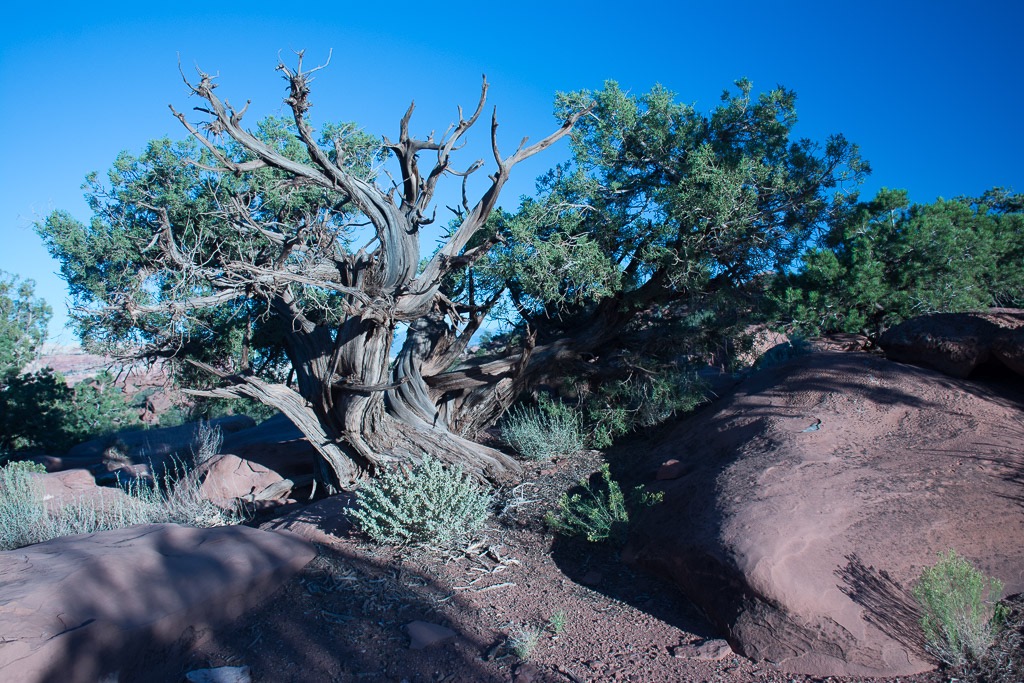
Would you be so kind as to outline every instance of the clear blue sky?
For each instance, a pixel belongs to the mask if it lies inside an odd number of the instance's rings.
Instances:
[[[14,3],[0,27],[0,127],[6,134],[0,165],[0,269],[31,278],[56,311],[50,334],[71,343],[70,333],[59,334],[65,318],[65,288],[30,224],[57,207],[89,220],[80,185],[88,171],[105,171],[120,150],[138,151],[151,137],[185,135],[166,105],[186,110],[193,106],[177,71],[177,54],[188,71],[194,63],[220,75],[221,94],[236,103],[253,99],[250,122],[267,113],[283,113],[284,83],[274,71],[278,54],[305,48],[309,65],[320,62],[333,47],[333,61],[313,85],[314,120],[354,120],[370,133],[396,135],[398,120],[411,99],[418,101],[413,133],[446,128],[457,104],[474,105],[482,72],[492,84],[490,102],[498,106],[504,147],[511,150],[523,135],[539,137],[553,129],[552,102],[555,91],[599,87],[608,78],[638,93],[660,82],[703,110],[713,106],[722,90],[741,77],[751,78],[757,90],[782,84],[798,92],[799,135],[818,139],[837,131],[859,144],[875,170],[863,191],[870,196],[881,186],[908,188],[913,201],[977,194],[997,184],[1024,192],[1024,2],[862,1],[857,3],[764,1],[702,2],[470,2],[461,3],[341,2],[160,3],[161,7],[141,9],[143,3]],[[566,156],[564,145],[519,168],[503,204],[531,191],[535,175]]]

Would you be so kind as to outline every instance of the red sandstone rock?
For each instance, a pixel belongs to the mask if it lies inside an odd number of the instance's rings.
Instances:
[[[122,489],[98,486],[93,476],[89,471],[82,469],[73,469],[59,472],[31,475],[39,482],[44,502],[49,510],[55,509],[63,505],[76,501],[94,501],[98,504],[114,503],[120,499],[126,499],[127,495]]]
[[[457,634],[449,628],[423,621],[414,621],[406,625],[406,630],[410,638],[410,649],[417,650],[438,646],[453,641]]]
[[[220,454],[199,465],[190,475],[197,478],[201,481],[200,487],[203,497],[222,507],[234,507],[236,499],[260,499],[260,494],[284,479],[281,475],[264,466],[231,454]],[[292,488],[288,487],[274,487],[280,490],[270,496],[271,500],[285,499]]]
[[[1024,310],[1010,309],[991,309],[987,312],[934,314],[911,319],[891,328],[878,341],[890,360],[928,367],[957,378],[967,378],[980,367],[992,361],[1002,363],[1008,370],[1024,376]]]
[[[91,683],[177,641],[187,630],[199,630],[218,622],[234,619],[261,601],[315,556],[314,547],[293,535],[267,532],[240,526],[198,529],[169,525],[149,525],[63,538],[0,554],[0,630],[5,639],[0,651],[0,680],[25,682]]]
[[[296,534],[313,543],[330,544],[347,533],[353,527],[345,512],[352,506],[353,494],[341,493],[291,511],[282,517],[261,524],[259,528],[267,530],[282,530]]]
[[[938,553],[952,548],[1004,583],[1006,595],[1024,590],[1024,508],[1020,505],[1024,467],[1019,441],[1023,396],[995,390],[865,354],[811,354],[753,376],[709,409],[681,422],[648,456],[649,473],[671,457],[694,467],[685,478],[649,483],[651,489],[664,491],[664,502],[637,514],[634,539],[624,557],[670,578],[724,631],[736,651],[753,659],[775,661],[783,670],[820,676],[839,675],[899,676],[929,670],[934,662],[922,652],[914,601],[908,591],[925,565],[933,564]]]

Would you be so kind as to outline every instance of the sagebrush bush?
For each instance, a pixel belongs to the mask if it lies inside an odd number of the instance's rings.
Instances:
[[[46,471],[42,466],[31,462],[9,462],[0,468],[0,550],[7,550],[38,542],[37,538],[46,518],[41,487],[33,474]]]
[[[124,496],[84,497],[49,506],[44,501],[42,484],[35,475],[46,471],[36,463],[13,462],[0,467],[0,550],[8,550],[65,536],[110,530],[139,524],[172,523],[200,527],[220,526],[239,523],[239,515],[219,509],[201,496],[198,482],[188,476],[185,467],[176,465],[152,483],[135,479],[123,486]]]
[[[598,470],[598,482],[594,486],[587,478],[579,481],[580,493],[564,493],[559,500],[557,514],[549,513],[546,518],[547,523],[558,532],[570,536],[581,536],[592,542],[612,541],[620,544],[625,542],[629,523],[629,513],[624,495],[619,484],[611,477],[609,465],[605,464]],[[637,487],[633,492],[634,503],[648,505],[660,502],[662,494],[651,494],[644,491],[643,487]]]
[[[581,417],[578,411],[562,402],[542,397],[537,407],[517,406],[510,411],[502,423],[501,432],[503,441],[521,455],[530,460],[544,461],[559,457],[565,457],[577,454],[584,447],[584,437]]]
[[[357,507],[348,513],[360,530],[378,543],[394,545],[410,545],[444,549],[452,548],[469,538],[484,525],[492,499],[492,494],[473,481],[460,467],[446,468],[439,460],[426,456],[419,465],[385,469],[374,479],[363,484],[356,492]]]
[[[220,425],[212,425],[209,421],[199,420],[193,438],[192,450],[192,465],[197,466],[210,460],[219,453],[223,443],[223,434]]]
[[[912,592],[922,608],[922,625],[928,650],[941,661],[950,666],[959,666],[979,659],[992,643],[998,623],[996,604],[1001,595],[1003,586],[999,580],[987,576],[951,549],[947,554],[941,554],[935,565],[925,568]]]

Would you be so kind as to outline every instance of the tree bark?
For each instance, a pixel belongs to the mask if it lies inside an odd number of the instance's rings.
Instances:
[[[234,262],[228,265],[195,262],[176,245],[168,211],[154,207],[163,226],[160,244],[171,262],[212,284],[215,292],[193,302],[212,306],[256,291],[285,325],[285,351],[295,373],[295,387],[271,384],[251,376],[219,374],[223,385],[203,395],[250,396],[284,412],[305,433],[321,455],[317,476],[327,486],[349,489],[377,469],[393,462],[418,461],[426,454],[460,466],[477,478],[495,479],[521,470],[516,461],[502,452],[475,443],[448,429],[454,414],[426,381],[457,356],[482,318],[471,318],[468,326],[441,290],[448,274],[481,258],[492,243],[469,247],[491,213],[513,166],[565,137],[585,110],[574,114],[556,131],[528,147],[525,137],[512,155],[504,158],[498,148],[496,115],[491,120],[491,149],[495,165],[489,185],[472,207],[464,197],[460,222],[445,243],[420,269],[419,229],[434,219],[426,217],[439,179],[448,173],[465,177],[483,165],[475,161],[465,173],[452,172],[450,155],[483,112],[488,86],[484,79],[478,104],[468,118],[459,108],[459,121],[439,139],[418,140],[408,134],[413,105],[401,119],[399,141],[384,140],[401,168],[402,180],[391,193],[352,173],[323,150],[307,121],[310,74],[322,67],[303,72],[300,53],[297,69],[279,65],[289,84],[288,104],[309,161],[296,161],[242,127],[245,108],[237,111],[215,94],[213,78],[203,72],[191,91],[207,102],[205,130],[228,135],[248,153],[247,161],[235,161],[181,113],[173,113],[221,165],[208,171],[240,175],[268,167],[282,172],[297,186],[314,186],[341,198],[336,204],[352,206],[374,228],[375,241],[355,253],[343,253],[331,236],[315,255],[308,246],[302,260],[291,258],[293,249],[305,238],[277,224],[271,230],[256,224],[238,201],[225,218],[252,231],[256,239],[268,239],[281,253],[264,264]],[[312,287],[337,294],[343,304],[341,322],[332,327],[310,320],[295,287]],[[499,398],[482,402],[473,427],[496,417],[495,406],[507,405],[515,384],[505,383],[496,394]],[[397,323],[409,322],[410,334],[392,370],[389,356]],[[425,174],[418,167],[418,154],[436,153],[434,166]],[[453,333],[460,324],[465,335]]]

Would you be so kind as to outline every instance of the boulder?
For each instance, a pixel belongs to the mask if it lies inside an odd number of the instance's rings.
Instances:
[[[250,500],[263,500],[265,495],[274,500],[286,498],[291,489],[291,485],[280,485],[285,481],[281,475],[259,464],[248,460],[244,460],[233,454],[220,454],[197,466],[189,475],[199,480],[199,488],[202,496],[221,507],[234,508],[237,499]]]
[[[938,553],[952,548],[1004,583],[1006,595],[1024,590],[1024,457],[1020,449],[1024,396],[1011,387],[994,390],[867,354],[813,353],[754,375],[710,407],[680,422],[643,454],[648,489],[664,492],[664,501],[637,514],[626,560],[667,577],[710,617],[736,651],[755,660],[773,662],[785,671],[820,676],[903,676],[931,669],[935,664],[923,651],[916,603],[909,592],[924,566],[934,564]],[[672,458],[691,467],[679,478],[657,480],[657,473]]]
[[[111,471],[125,465],[136,464],[153,464],[159,466],[172,456],[183,457],[189,454],[194,442],[197,423],[187,423],[174,427],[122,431],[79,444],[71,448],[66,457],[71,460],[80,462],[85,461],[103,465]],[[255,424],[251,418],[241,415],[220,418],[210,421],[211,425],[218,427],[226,434],[250,428]]]
[[[785,333],[775,331],[764,325],[750,325],[742,332],[740,348],[735,354],[732,362],[739,367],[749,368],[753,366],[765,355],[774,349],[788,347],[791,341]]]
[[[977,370],[993,363],[999,363],[1018,375],[1024,376],[1024,310],[1012,309],[990,309],[986,312],[933,314],[910,319],[887,330],[880,338],[878,343],[889,359],[930,368],[957,378],[967,378]]]
[[[354,495],[350,493],[340,493],[290,511],[284,515],[261,524],[260,529],[286,531],[299,535],[312,543],[330,544],[337,538],[347,535],[353,525],[346,512],[354,505]]]
[[[286,416],[278,414],[257,426],[226,435],[221,449],[222,453],[231,454],[266,468],[288,479],[297,480],[312,476],[316,450]]]
[[[313,546],[293,535],[262,531],[241,526],[199,529],[170,525],[146,525],[112,531],[62,538],[0,554],[0,633],[5,634],[0,650],[0,680],[32,682],[92,683],[109,674],[135,666],[188,634],[237,617],[264,599],[315,556]]]
[[[30,475],[39,482],[44,503],[47,509],[53,511],[73,502],[88,502],[100,508],[128,503],[128,495],[122,488],[99,486],[89,470],[75,469],[51,473]]]

